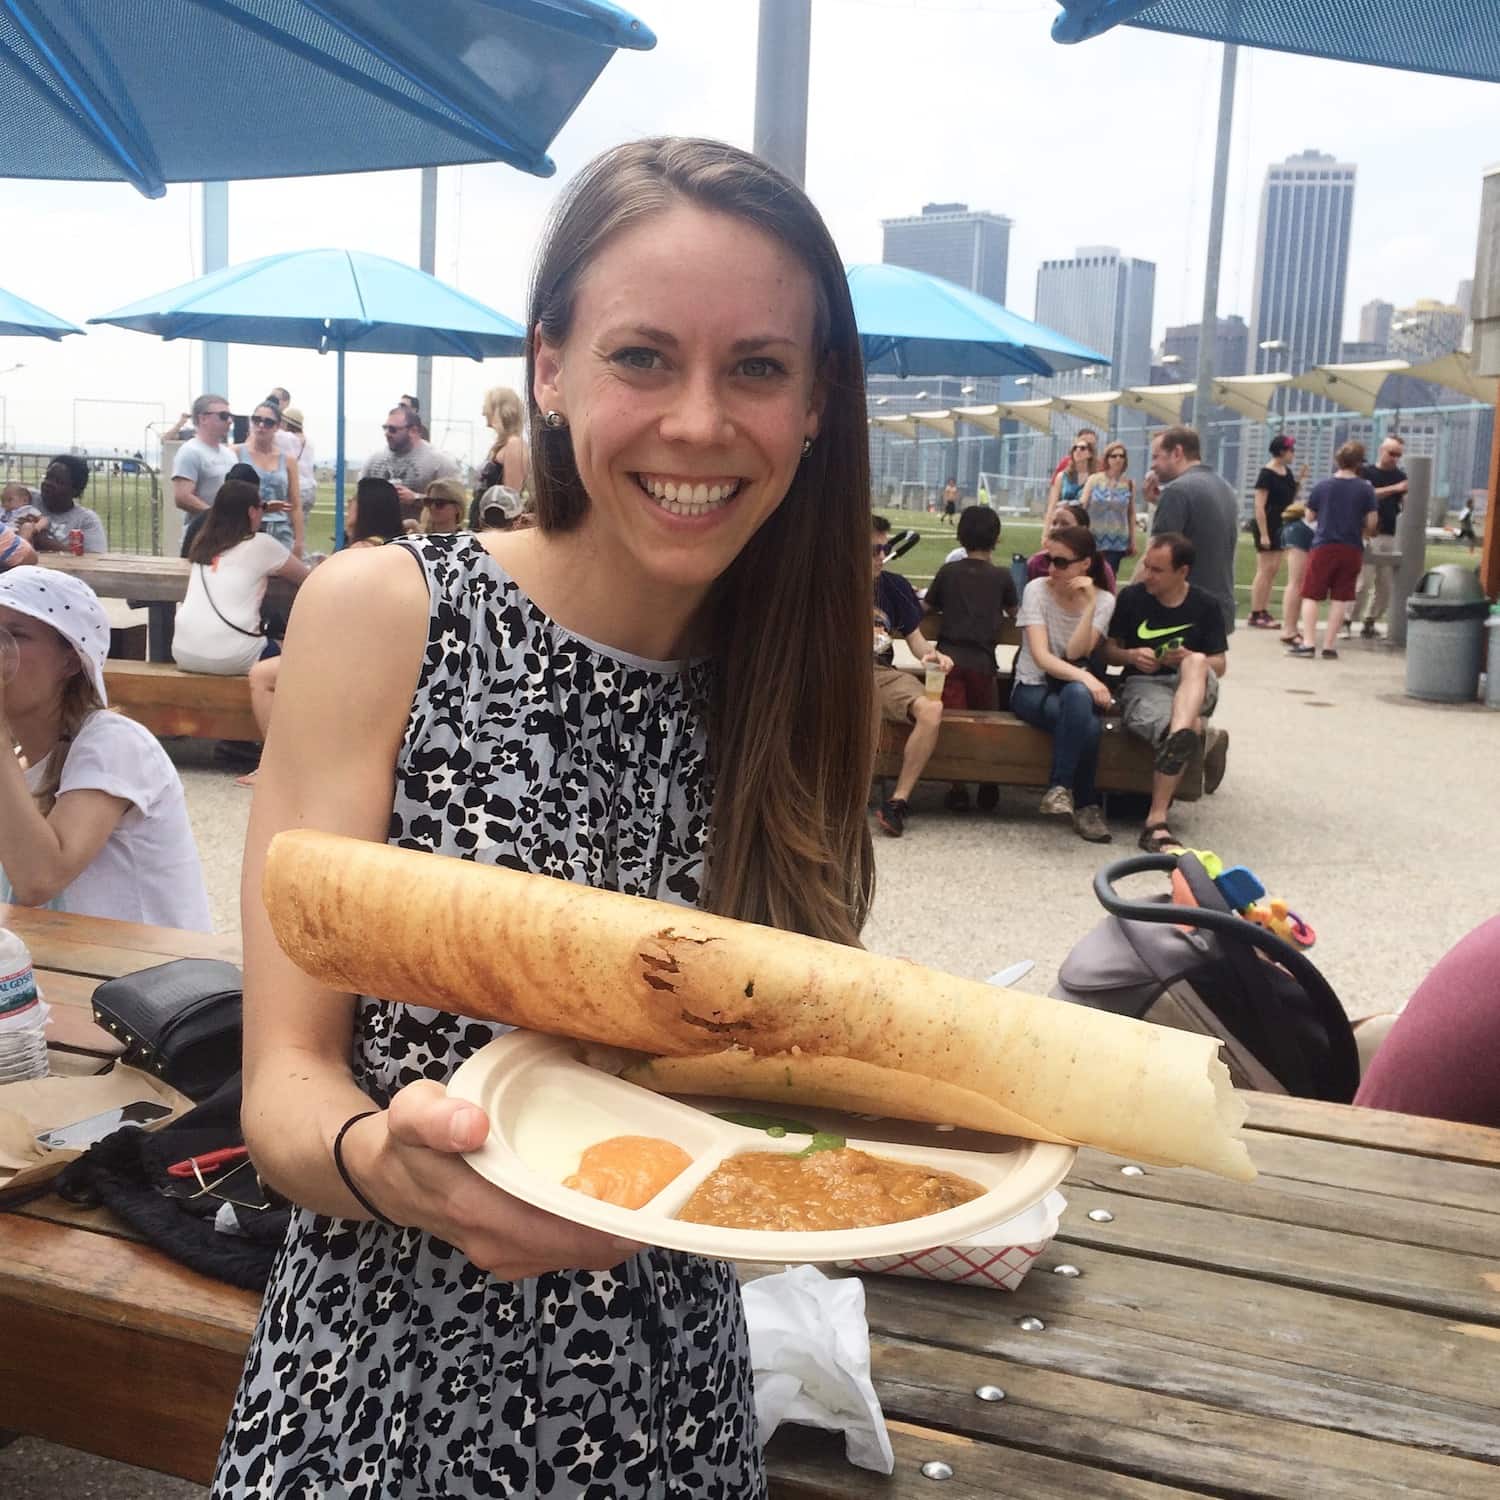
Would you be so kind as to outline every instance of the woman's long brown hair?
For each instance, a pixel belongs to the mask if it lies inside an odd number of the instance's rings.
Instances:
[[[579,525],[590,504],[578,472],[568,431],[545,427],[535,401],[536,329],[557,345],[568,335],[580,275],[619,232],[684,201],[743,220],[785,244],[809,270],[816,293],[815,352],[826,394],[817,441],[797,471],[785,498],[714,585],[709,605],[719,667],[710,724],[716,786],[703,904],[717,913],[856,945],[873,896],[873,855],[865,810],[873,766],[875,707],[869,646],[872,576],[869,554],[869,459],[860,344],[840,256],[819,215],[801,189],[766,163],[728,144],[696,139],[656,138],[625,144],[599,157],[578,176],[551,219],[532,287],[526,391],[534,437],[533,476],[538,522],[544,532],[563,532]]]
[[[209,565],[224,552],[255,534],[255,528],[250,524],[249,511],[262,503],[259,489],[247,481],[226,479],[221,485],[189,550],[188,556],[191,563]]]

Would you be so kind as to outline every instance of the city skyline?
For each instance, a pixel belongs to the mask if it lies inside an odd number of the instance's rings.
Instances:
[[[1123,27],[1073,49],[1050,41],[1050,5],[1018,10],[1015,0],[974,0],[916,8],[886,0],[816,0],[813,24],[806,184],[848,263],[880,259],[880,218],[917,213],[923,202],[964,202],[1009,218],[1008,289],[1024,304],[1041,263],[1083,244],[1114,243],[1157,266],[1153,336],[1199,318],[1220,47]],[[1354,309],[1377,295],[1406,307],[1422,297],[1450,298],[1459,280],[1473,275],[1481,187],[1500,125],[1500,90],[1484,85],[1244,48],[1235,116],[1219,312],[1249,317],[1257,196],[1265,165],[1313,143],[1360,167],[1347,300]],[[640,12],[660,38],[654,52],[619,56],[580,105],[553,145],[557,176],[534,180],[498,164],[440,170],[437,275],[506,314],[524,318],[530,265],[544,224],[566,182],[599,151],[625,138],[674,133],[716,136],[748,147],[752,140],[757,7],[745,0],[708,7],[688,0],[654,0]],[[177,185],[152,202],[119,185],[6,181],[9,235],[2,281],[10,289],[77,322],[199,275],[198,189]],[[0,346],[0,368],[23,361],[26,370],[0,381],[1,423],[37,444],[140,441],[144,421],[175,416],[199,389],[198,348],[100,327],[56,346],[32,340]],[[338,245],[416,262],[419,188],[416,172],[237,182],[230,189],[230,263],[287,250]],[[291,389],[322,452],[332,450],[333,362],[310,352],[232,347],[229,397],[240,408],[276,383]],[[434,437],[462,455],[482,456],[485,435],[478,409],[487,386],[521,384],[520,363],[441,360],[434,368]],[[412,360],[370,355],[348,364],[349,451],[358,458],[381,440],[377,426],[390,400],[414,381]],[[891,59],[936,90],[941,110],[917,117],[868,83]],[[1107,136],[1083,100],[1101,88],[1112,98]]]

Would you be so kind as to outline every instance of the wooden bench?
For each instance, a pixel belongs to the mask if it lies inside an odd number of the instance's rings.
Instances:
[[[1048,784],[1052,750],[1051,737],[1006,711],[945,710],[939,732],[938,743],[920,778],[925,781],[988,782],[1013,786],[1044,787]],[[1118,718],[1105,719],[1096,783],[1102,792],[1151,794],[1154,752],[1148,744],[1125,731]],[[902,755],[910,726],[882,722],[875,776],[894,780],[899,774]],[[1203,795],[1202,760],[1195,758],[1185,773],[1174,800],[1195,801]],[[1012,621],[1003,626],[997,644],[1003,647],[1020,647],[1021,631]],[[928,612],[920,625],[924,636],[935,640],[942,617]],[[1007,702],[1012,678],[1008,670],[997,668],[1001,702]]]
[[[244,676],[222,676],[187,672],[170,663],[110,659],[105,662],[105,680],[110,705],[151,730],[157,736],[257,741],[262,737],[251,711],[248,679]]]
[[[1052,753],[1051,736],[1008,713],[948,709],[943,715],[936,747],[921,775],[923,781],[989,782],[1012,786],[1047,787]],[[1150,795],[1153,769],[1153,748],[1124,730],[1117,718],[1105,720],[1096,781],[1104,793],[1140,793]],[[909,726],[882,722],[875,776],[894,780],[898,775]],[[1175,800],[1192,802],[1203,795],[1202,761],[1195,759],[1184,775]]]

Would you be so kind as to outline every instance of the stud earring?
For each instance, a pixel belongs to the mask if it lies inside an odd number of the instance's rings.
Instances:
[[[564,414],[556,410],[548,410],[544,415],[544,424],[548,429],[555,430],[564,429],[567,425],[567,420]]]
[[[806,437],[802,445],[801,454],[803,458],[809,456],[814,446],[814,440],[810,437]]]

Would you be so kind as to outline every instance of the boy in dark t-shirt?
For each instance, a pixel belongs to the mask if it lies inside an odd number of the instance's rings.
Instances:
[[[1151,806],[1139,844],[1153,854],[1179,845],[1167,822],[1170,805],[1191,756],[1203,749],[1205,791],[1216,790],[1227,763],[1228,733],[1205,726],[1217,703],[1219,681],[1226,669],[1227,640],[1223,612],[1216,598],[1188,582],[1195,551],[1192,542],[1180,533],[1165,532],[1154,536],[1136,571],[1136,581],[1120,592],[1109,626],[1105,653],[1110,663],[1126,670],[1120,698],[1124,728],[1156,747]]]
[[[938,647],[954,659],[955,667],[946,680],[944,707],[993,710],[999,708],[994,649],[1006,618],[1014,618],[1018,605],[1014,580],[1009,570],[996,567],[990,560],[1001,531],[1000,518],[988,507],[966,506],[958,520],[958,539],[966,552],[965,558],[942,565],[926,592],[926,611],[940,615]]]
[[[928,588],[925,601],[927,612],[940,614],[938,648],[952,658],[955,665],[946,677],[942,701],[945,709],[998,710],[999,704],[995,649],[1005,618],[1015,616],[1018,604],[1014,580],[1009,570],[996,567],[990,559],[1001,532],[1000,518],[989,507],[967,506],[958,519],[957,537],[967,556],[942,565]],[[953,783],[945,801],[950,810],[961,811],[968,808],[968,790],[962,783]],[[981,810],[993,810],[999,800],[996,784],[980,784],[977,801]]]

